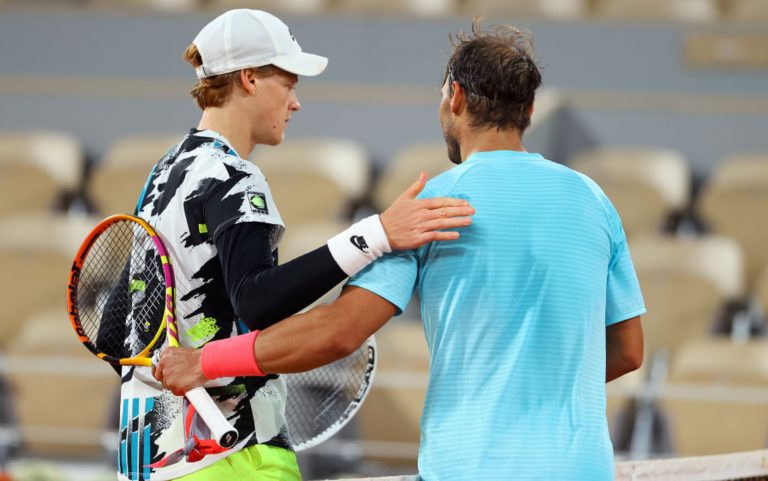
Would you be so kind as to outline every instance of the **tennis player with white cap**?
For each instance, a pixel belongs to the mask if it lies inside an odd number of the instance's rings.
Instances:
[[[300,76],[313,76],[325,71],[327,58],[303,52],[291,31],[279,18],[262,11],[241,9],[225,12],[203,28],[186,51],[183,58],[195,68],[199,80],[191,92],[203,112],[200,122],[154,166],[135,211],[158,231],[169,250],[176,281],[176,316],[182,345],[196,349],[215,341],[262,330],[279,320],[300,311],[344,279],[391,250],[411,249],[434,240],[454,240],[459,234],[442,230],[469,225],[473,211],[466,201],[451,198],[415,199],[426,183],[424,174],[382,214],[363,219],[315,250],[282,265],[277,265],[277,247],[285,228],[268,185],[259,168],[248,159],[256,144],[276,145],[282,142],[289,119],[302,108],[294,91]],[[205,387],[239,433],[238,445],[226,451],[214,443],[185,401],[164,389],[148,368],[123,367],[122,375],[118,478],[122,480],[219,480],[226,479],[299,480],[300,476],[285,420],[286,387],[280,376],[226,376],[223,370],[249,361],[222,352],[208,368],[220,375]]]
[[[303,52],[295,38],[286,25],[276,17],[263,11],[242,9],[226,12],[203,28],[193,42],[200,52],[204,63],[196,71],[198,78],[204,78],[253,67],[273,65],[291,73],[304,76],[316,76],[324,71],[328,62],[327,58]]]

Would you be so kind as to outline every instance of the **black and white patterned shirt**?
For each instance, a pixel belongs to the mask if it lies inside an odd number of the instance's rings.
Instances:
[[[228,338],[248,331],[247,324],[236,314],[231,295],[216,244],[217,237],[235,225],[257,223],[266,239],[270,253],[275,250],[284,232],[284,226],[265,178],[257,166],[241,158],[222,136],[212,131],[193,130],[158,162],[150,176],[137,213],[155,228],[169,250],[176,283],[176,317],[182,346],[198,348],[212,340]],[[180,398],[163,389],[146,367],[122,367],[122,374],[118,478],[122,480],[160,480],[176,478],[198,470],[239,449],[258,443],[291,448],[285,420],[286,385],[279,376],[222,378],[210,381],[205,387],[240,434],[238,445],[230,452],[209,456],[195,463],[182,462],[162,468],[150,469],[148,465],[183,447],[183,421]],[[295,312],[304,306],[291,306],[288,311]]]

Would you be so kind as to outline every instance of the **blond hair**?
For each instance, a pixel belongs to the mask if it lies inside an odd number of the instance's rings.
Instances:
[[[200,79],[190,92],[200,108],[204,110],[209,107],[220,107],[226,103],[230,96],[235,85],[245,87],[241,84],[240,75],[240,70],[232,72]],[[196,45],[192,43],[186,49],[183,56],[184,60],[195,68],[197,68],[203,65],[203,61]],[[247,69],[259,76],[268,76],[276,73],[280,70],[271,64],[265,66]]]

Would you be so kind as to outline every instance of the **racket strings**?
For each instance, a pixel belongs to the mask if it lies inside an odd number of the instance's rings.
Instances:
[[[80,322],[86,334],[99,352],[118,358],[132,357],[142,352],[154,338],[161,326],[165,301],[165,285],[162,264],[152,237],[139,225],[130,221],[120,221],[111,225],[95,239],[83,263],[78,284],[77,299]]]
[[[354,412],[354,403],[359,400],[362,391],[366,390],[370,368],[367,345],[363,345],[359,350],[347,357],[330,364],[308,372],[285,375],[288,392],[286,410],[286,417],[292,443],[298,450],[306,443],[314,440],[336,425],[345,422],[347,417]]]

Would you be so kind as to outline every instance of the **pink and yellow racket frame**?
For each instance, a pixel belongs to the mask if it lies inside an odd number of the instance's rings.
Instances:
[[[68,281],[67,307],[71,323],[80,340],[87,349],[100,358],[114,364],[133,366],[152,366],[152,360],[148,355],[161,337],[163,332],[167,333],[169,347],[179,347],[179,337],[175,317],[175,283],[169,255],[156,231],[143,219],[128,215],[114,215],[103,220],[90,232],[78,251],[72,266]],[[78,281],[84,261],[95,241],[107,228],[120,221],[129,221],[139,225],[151,236],[161,258],[166,288],[163,318],[155,336],[143,351],[131,358],[117,358],[99,352],[95,345],[86,335],[80,321],[76,300]],[[238,432],[228,421],[202,386],[186,392],[185,395],[210,429],[214,439],[224,448],[231,448],[238,440]]]
[[[152,361],[149,354],[162,336],[163,332],[167,332],[169,345],[173,347],[179,347],[178,332],[174,316],[175,308],[175,283],[169,255],[156,231],[145,221],[138,217],[127,215],[113,215],[102,220],[88,235],[78,250],[69,275],[67,302],[69,317],[73,328],[81,341],[87,349],[100,358],[113,364],[139,366],[152,366]],[[76,300],[77,296],[78,281],[83,264],[96,239],[113,224],[122,221],[128,221],[139,225],[148,233],[153,241],[161,259],[166,289],[165,304],[162,321],[154,337],[143,350],[135,356],[130,358],[118,358],[99,352],[94,343],[86,335],[80,321]]]

